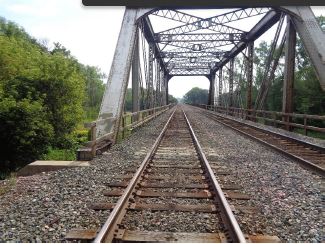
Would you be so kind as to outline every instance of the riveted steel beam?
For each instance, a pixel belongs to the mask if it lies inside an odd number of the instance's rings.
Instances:
[[[304,6],[288,7],[286,6],[281,8],[288,10],[290,14],[293,24],[301,39],[313,65],[320,82],[322,89],[325,90],[325,36],[325,32],[321,28],[317,20],[309,6]]]
[[[162,34],[176,34],[187,33],[203,29],[208,29],[214,31],[221,32],[234,33],[238,32],[239,33],[244,31],[224,25],[231,22],[250,17],[262,14],[267,12],[269,10],[266,8],[251,8],[249,9],[245,8],[237,10],[207,18],[198,18],[198,20],[194,22],[184,22],[187,24],[160,32]],[[194,19],[189,19],[192,20]]]
[[[232,107],[233,105],[233,93],[234,71],[234,58],[232,58],[231,60],[230,58],[229,67],[229,107]]]
[[[248,45],[248,57],[246,61],[247,65],[247,96],[246,100],[247,100],[246,104],[246,108],[248,109],[252,109],[252,92],[253,74],[253,65],[254,47],[254,42],[250,42]]]
[[[218,70],[219,68],[223,66],[236,56],[242,51],[246,48],[248,43],[254,41],[264,33],[270,28],[279,20],[281,13],[273,10],[271,10],[246,34],[246,40],[241,42],[229,51],[227,57],[224,57],[216,66],[213,70],[214,71]]]
[[[98,120],[104,121],[112,117],[114,122],[109,122],[112,124],[102,123],[98,123],[96,127],[96,137],[99,138],[113,132],[112,141],[115,141],[120,122],[125,99],[124,99],[127,87],[135,42],[136,33],[137,27],[136,20],[139,14],[137,9],[126,8],[123,19],[122,24],[117,43],[105,91],[101,105]]]
[[[187,42],[192,41],[190,42],[215,41],[221,41],[219,40],[226,41],[231,41],[229,42],[240,41],[244,39],[245,39],[245,34],[241,33],[198,33],[194,34],[155,34],[155,42],[161,43],[182,42]]]
[[[284,76],[283,91],[282,108],[282,112],[285,113],[293,113],[293,94],[294,80],[295,58],[296,36],[296,32],[291,19],[288,15],[287,17],[287,21],[286,36],[287,36],[285,46],[285,65]],[[290,122],[290,118],[284,115],[283,120],[285,122]],[[285,125],[285,127],[288,131],[290,129],[290,125]]]
[[[221,98],[223,86],[222,79],[223,74],[222,71],[222,66],[219,70],[219,85],[218,89],[219,87],[218,100],[218,105],[221,106]]]

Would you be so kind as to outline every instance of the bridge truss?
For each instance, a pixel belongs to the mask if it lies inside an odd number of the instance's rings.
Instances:
[[[252,109],[252,97],[254,41],[275,25],[277,29],[271,47],[263,79],[255,106],[262,106],[270,83],[274,76],[280,58],[273,54],[276,47],[284,49],[285,55],[285,60],[283,94],[283,112],[292,113],[293,105],[293,87],[295,60],[296,32],[297,31],[313,64],[323,90],[325,90],[325,35],[309,7],[292,7],[266,8],[239,8],[209,17],[199,17],[178,9],[158,9],[126,8],[106,88],[97,122],[96,133],[97,138],[102,138],[108,135],[110,140],[115,141],[123,109],[130,74],[131,72],[133,112],[139,111],[141,105],[142,109],[151,108],[168,104],[168,81],[175,76],[204,76],[208,78],[210,83],[208,104],[222,103],[221,94],[227,91],[228,99],[223,104],[227,106],[233,106],[235,92],[234,88],[243,85],[247,88],[246,108]],[[239,54],[243,57],[241,78],[236,81],[234,75],[234,67]],[[165,26],[169,23],[174,23],[172,27],[157,31],[157,18],[161,26]],[[255,19],[256,24],[249,26],[242,23],[249,19]],[[281,29],[283,24],[287,27],[281,37]],[[215,101],[215,91],[218,95],[219,100]]]

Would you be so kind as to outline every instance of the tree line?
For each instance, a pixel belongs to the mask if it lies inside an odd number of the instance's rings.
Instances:
[[[0,155],[0,172],[13,170],[45,155],[50,148],[70,149],[76,146],[83,135],[78,135],[76,129],[82,121],[96,119],[103,94],[105,86],[102,81],[105,76],[98,68],[79,63],[77,59],[71,55],[70,51],[58,43],[54,43],[54,48],[50,49],[43,43],[30,36],[25,30],[13,22],[0,17],[0,145],[2,153]]]
[[[37,159],[54,160],[71,160],[75,159],[76,150],[81,144],[89,139],[89,130],[83,129],[83,123],[92,121],[97,119],[105,87],[103,80],[108,77],[97,67],[82,64],[72,55],[70,51],[59,43],[54,43],[54,48],[49,48],[46,41],[38,40],[31,36],[21,27],[15,23],[0,17],[0,145],[2,153],[0,155],[0,179],[4,178],[6,174]],[[125,105],[125,111],[132,111],[131,89],[127,89]],[[175,97],[169,96],[171,103],[176,101]],[[144,98],[141,98],[142,104],[141,110],[144,108]]]

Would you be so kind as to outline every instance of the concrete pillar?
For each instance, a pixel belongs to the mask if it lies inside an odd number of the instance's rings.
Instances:
[[[296,31],[292,22],[289,16],[287,16],[286,38],[285,49],[285,63],[284,78],[283,89],[282,112],[285,113],[292,113],[293,111],[293,94],[294,80],[295,58],[296,35]],[[290,122],[290,121],[289,117],[285,116],[281,119],[285,122]],[[286,125],[285,126],[285,130],[290,130],[290,126]]]

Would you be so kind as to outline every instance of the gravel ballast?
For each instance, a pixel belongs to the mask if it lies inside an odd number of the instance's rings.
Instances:
[[[101,192],[108,187],[104,184],[117,181],[114,177],[128,174],[127,169],[132,168],[136,169],[144,158],[147,151],[153,144],[170,115],[173,109],[167,111],[137,130],[133,133],[121,143],[113,146],[110,151],[106,152],[92,160],[89,167],[74,168],[44,173],[27,177],[18,177],[16,184],[11,190],[0,197],[0,242],[65,242],[64,238],[67,232],[72,229],[97,229],[103,224],[109,215],[110,211],[95,211],[88,208],[89,204],[100,202],[116,202],[118,198],[105,197]]]
[[[297,162],[282,155],[214,121],[206,117],[202,114],[203,110],[188,106],[184,108],[208,160],[227,169],[231,174],[222,178],[243,187],[240,191],[252,196],[249,201],[241,201],[241,205],[251,206],[256,207],[257,213],[245,214],[235,212],[235,215],[244,233],[251,234],[277,235],[283,242],[323,242],[324,240],[323,204],[322,204],[324,180],[321,176],[315,174],[299,166]],[[236,201],[230,202],[236,207]]]
[[[195,107],[183,106],[208,160],[222,169],[230,172],[230,174],[220,176],[225,182],[242,186],[241,192],[251,196],[250,200],[235,200],[231,202],[235,207],[239,205],[256,207],[257,212],[253,214],[234,212],[245,234],[257,234],[276,235],[284,242],[322,242],[324,237],[322,214],[322,196],[321,185],[325,183],[322,178],[302,168],[294,161],[283,156],[260,144],[247,138],[204,116]],[[64,236],[69,230],[77,228],[90,229],[97,229],[103,224],[109,215],[110,211],[95,211],[88,208],[89,204],[101,202],[116,202],[118,197],[106,197],[101,193],[108,188],[106,183],[120,181],[117,177],[132,173],[127,170],[137,168],[156,139],[165,124],[173,109],[171,109],[137,130],[121,143],[113,146],[109,151],[91,161],[89,167],[74,168],[45,173],[27,177],[19,177],[15,186],[7,193],[0,196],[0,242],[65,242]],[[132,216],[124,224],[134,230],[153,230],[206,232],[213,231],[219,231],[215,214],[176,213],[143,211],[145,212],[130,211]],[[173,202],[187,204],[209,204],[211,200],[197,199],[181,199]],[[168,199],[145,198],[140,201],[144,203],[168,203]],[[179,225],[180,218],[184,218],[184,224]]]

